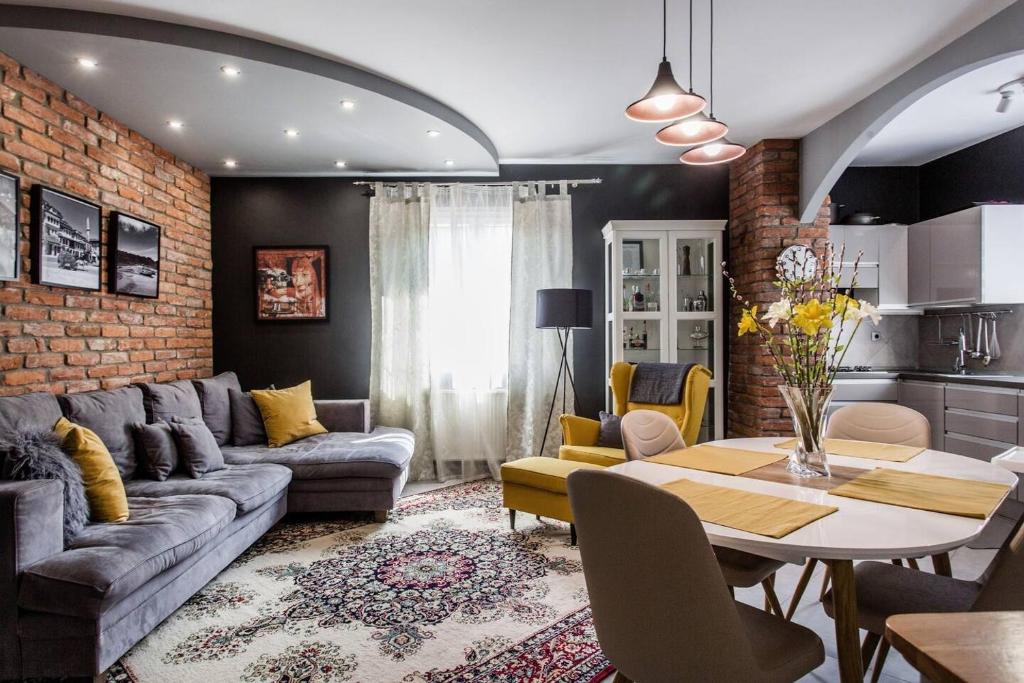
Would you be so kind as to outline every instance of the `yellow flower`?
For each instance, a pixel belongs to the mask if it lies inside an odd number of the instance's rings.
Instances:
[[[846,320],[851,320],[858,319],[858,315],[859,304],[857,300],[844,294],[839,293],[835,295],[833,307],[836,315],[841,316]]]
[[[753,306],[748,310],[744,310],[738,325],[738,336],[742,336],[747,333],[757,332],[758,328],[756,320],[757,306]]]
[[[792,323],[809,336],[814,336],[823,328],[832,328],[832,306],[824,305],[817,299],[812,299],[808,302],[795,305]]]

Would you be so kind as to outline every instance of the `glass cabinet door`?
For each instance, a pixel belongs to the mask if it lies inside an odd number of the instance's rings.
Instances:
[[[622,347],[622,359],[627,362],[662,362],[661,321],[656,319],[625,319],[622,326],[623,330]]]
[[[715,328],[714,320],[682,319],[676,321],[676,349],[675,362],[683,364],[696,363],[704,366],[713,372],[715,368],[715,336],[718,332]]]
[[[719,257],[716,253],[716,241],[712,239],[683,237],[675,239],[670,253],[674,260],[675,311],[679,313],[697,313],[714,311],[716,306],[713,275],[716,270],[715,265]]]
[[[621,309],[624,313],[637,312],[656,312],[664,310],[664,293],[661,286],[663,268],[661,246],[664,240],[657,238],[636,238],[624,237],[621,242],[621,260],[622,272]]]

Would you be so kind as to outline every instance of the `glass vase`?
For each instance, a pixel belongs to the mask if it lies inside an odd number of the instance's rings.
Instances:
[[[828,416],[828,409],[833,393],[833,387],[805,387],[781,385],[779,389],[791,414],[796,440],[796,444],[788,459],[787,470],[798,477],[831,477],[830,470],[824,445],[824,438]]]

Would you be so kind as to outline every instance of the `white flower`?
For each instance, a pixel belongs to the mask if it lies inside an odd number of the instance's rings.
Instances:
[[[768,321],[769,327],[774,328],[779,321],[787,321],[791,318],[792,312],[792,306],[789,299],[784,298],[771,304],[762,319]]]
[[[860,320],[869,317],[874,325],[878,325],[882,317],[876,307],[864,300],[859,301],[860,306],[858,310]]]

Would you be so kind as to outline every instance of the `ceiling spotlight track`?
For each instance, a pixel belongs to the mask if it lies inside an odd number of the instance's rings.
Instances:
[[[1006,113],[1011,108],[1014,99],[1018,92],[1024,90],[1024,77],[1005,83],[996,89],[1000,96],[1000,99],[996,107],[996,112],[1001,113]]]
[[[690,116],[702,111],[707,104],[703,97],[692,92],[692,83],[689,91],[683,89],[674,78],[670,62],[667,59],[667,0],[663,0],[663,43],[662,58],[653,84],[645,96],[627,107],[624,115],[633,120],[643,122],[665,122]],[[692,27],[690,46],[692,56]],[[691,1],[691,26],[692,24],[692,0]]]

